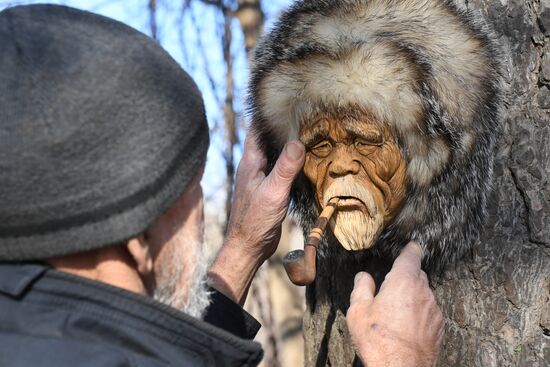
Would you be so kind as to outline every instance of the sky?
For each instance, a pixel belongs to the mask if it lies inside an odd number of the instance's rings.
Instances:
[[[211,145],[204,177],[202,183],[207,201],[207,206],[213,207],[220,212],[223,221],[223,207],[225,200],[225,164],[223,158],[223,131],[214,129],[216,123],[223,127],[223,117],[219,102],[224,100],[223,94],[226,68],[223,62],[221,38],[218,32],[220,19],[213,8],[198,1],[190,3],[192,8],[182,12],[182,0],[157,0],[158,6],[157,18],[159,43],[194,79],[203,95],[208,119],[211,129]],[[51,0],[46,3],[61,4],[100,14],[120,21],[150,36],[148,0]],[[248,66],[243,45],[243,37],[236,19],[232,27],[233,41],[235,92],[235,108],[241,116],[245,108],[244,102],[248,72]],[[283,9],[290,4],[292,0],[270,0],[262,3],[266,18],[267,30]],[[9,6],[34,3],[45,3],[45,1],[20,1],[0,0],[0,10]],[[220,93],[215,94],[207,75],[207,67]],[[239,147],[235,152],[237,164],[242,152]],[[246,124],[246,119],[243,115],[243,123]]]

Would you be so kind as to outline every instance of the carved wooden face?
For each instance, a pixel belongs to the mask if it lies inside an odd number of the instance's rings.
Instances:
[[[334,234],[342,246],[348,250],[360,250],[372,247],[381,232],[397,214],[404,202],[405,192],[406,162],[390,130],[367,117],[335,119],[330,117],[322,117],[304,124],[299,137],[306,147],[306,158],[304,168],[304,173],[314,186],[317,204],[321,210],[331,198],[340,197],[338,209],[330,224]]]

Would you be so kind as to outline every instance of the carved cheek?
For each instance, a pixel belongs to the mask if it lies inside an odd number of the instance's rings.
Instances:
[[[368,177],[365,183],[371,193],[372,193],[378,207],[384,214],[384,218],[392,218],[392,203],[394,199],[394,194],[389,183],[391,176],[388,172],[396,170],[390,167],[393,163],[390,156],[384,154],[384,149],[381,147],[377,147],[377,150],[367,157],[362,157],[361,160],[362,166]]]
[[[379,166],[379,162],[374,160],[369,158],[363,160],[362,165],[367,175],[367,178],[365,178],[365,185],[373,195],[375,199],[376,203],[379,208],[384,210],[386,209],[385,200],[387,195],[386,182],[382,180],[378,172]]]
[[[400,153],[393,144],[387,144],[380,148],[378,154],[372,156],[373,160],[376,165],[376,172],[379,177],[386,182],[389,182],[397,169],[398,168],[401,157]]]
[[[307,153],[305,159],[304,168],[303,166],[303,171],[305,175],[313,185],[316,185],[317,180],[316,167],[316,160],[311,153]]]
[[[394,174],[389,182],[389,184],[393,193],[393,199],[390,208],[392,212],[394,217],[404,204],[406,195],[406,162],[402,157],[398,164]]]
[[[405,194],[406,163],[397,145],[388,143],[376,158],[376,168],[378,176],[382,179],[391,193],[391,198],[386,204],[386,219],[390,220],[395,217],[404,202]]]

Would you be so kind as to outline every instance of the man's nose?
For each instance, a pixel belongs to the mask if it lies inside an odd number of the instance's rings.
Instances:
[[[352,155],[348,148],[349,147],[343,147],[334,152],[335,157],[329,167],[329,175],[334,178],[344,176],[349,174],[354,175],[358,173],[360,169],[360,163],[353,159]]]

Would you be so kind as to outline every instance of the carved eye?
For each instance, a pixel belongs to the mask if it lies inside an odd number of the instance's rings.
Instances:
[[[332,150],[332,146],[330,142],[325,140],[317,144],[310,149],[311,152],[316,156],[320,158],[324,158],[328,156],[331,152]]]
[[[373,148],[381,146],[384,144],[384,139],[382,135],[375,133],[363,138],[357,138],[354,143],[356,149],[360,154],[367,155],[371,154],[373,152]]]

